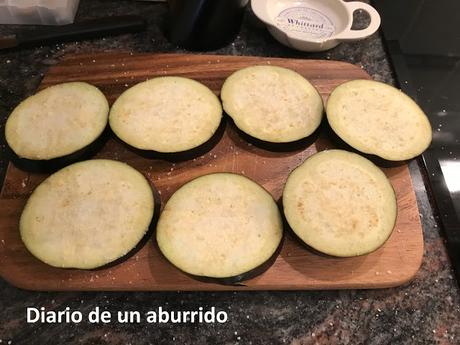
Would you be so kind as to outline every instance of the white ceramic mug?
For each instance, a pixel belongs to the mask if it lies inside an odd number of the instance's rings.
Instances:
[[[371,6],[360,1],[346,2],[339,0],[252,0],[252,8],[257,17],[267,24],[268,29],[273,36],[280,42],[295,49],[309,52],[322,51],[330,49],[345,41],[355,41],[368,37],[377,31],[381,23],[380,14]],[[370,23],[367,28],[359,30],[352,30],[353,14],[357,10],[363,10],[370,15]]]

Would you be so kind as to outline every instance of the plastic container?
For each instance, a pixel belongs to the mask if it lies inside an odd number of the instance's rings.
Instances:
[[[61,25],[73,23],[79,4],[79,0],[0,0],[0,24],[23,24],[46,25]]]

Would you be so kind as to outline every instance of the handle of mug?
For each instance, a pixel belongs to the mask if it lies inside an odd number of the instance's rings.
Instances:
[[[371,6],[367,4],[362,2],[355,1],[353,2],[343,2],[352,18],[353,14],[356,10],[363,10],[369,14],[370,18],[370,22],[368,27],[364,29],[358,30],[354,30],[350,29],[343,32],[336,36],[336,39],[343,41],[352,41],[362,39],[370,36],[376,32],[380,26],[381,22],[380,16],[376,9]]]

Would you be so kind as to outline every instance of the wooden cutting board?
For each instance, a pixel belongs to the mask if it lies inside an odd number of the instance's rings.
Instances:
[[[152,237],[138,252],[119,264],[108,268],[92,271],[56,269],[42,263],[29,254],[19,238],[18,221],[25,201],[33,190],[46,176],[23,171],[10,164],[0,198],[0,274],[12,284],[24,289],[39,290],[281,290],[367,288],[381,288],[401,285],[411,280],[419,269],[423,253],[423,240],[416,199],[407,165],[384,169],[395,189],[398,202],[398,215],[396,227],[387,243],[374,253],[356,258],[333,258],[310,251],[287,233],[280,255],[268,271],[240,286],[227,286],[197,281],[177,270],[161,256]],[[103,54],[70,56],[52,68],[42,81],[41,88],[58,83],[73,81],[86,81],[99,87],[112,103],[124,89],[154,76],[179,75],[199,80],[218,93],[225,78],[237,69],[256,64],[271,64],[291,68],[308,78],[319,90],[325,101],[333,88],[346,80],[371,77],[360,68],[347,63],[332,61],[298,60],[267,58],[199,55],[162,55]],[[294,150],[288,151],[263,148],[250,142],[237,130],[227,116],[221,131],[208,151],[186,158],[168,155],[143,157],[118,141],[112,135],[96,157],[121,160],[137,168],[154,184],[161,194],[162,206],[177,188],[195,177],[212,172],[233,172],[243,174],[258,182],[279,201],[287,175],[308,157],[319,150],[333,147],[324,128],[319,131],[319,135],[301,142]]]

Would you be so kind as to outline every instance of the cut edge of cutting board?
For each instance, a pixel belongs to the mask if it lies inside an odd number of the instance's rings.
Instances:
[[[5,231],[15,232],[18,237],[18,219],[25,200],[25,194],[17,193],[5,184],[11,182],[11,174],[18,174],[17,169],[10,163],[0,197],[0,241],[0,274],[5,280],[22,289],[44,291],[175,291],[180,290],[189,291],[288,290],[365,289],[394,287],[406,284],[413,279],[421,266],[423,255],[423,236],[414,189],[407,164],[390,170],[391,179],[399,182],[406,193],[398,199],[398,211],[403,201],[407,218],[404,222],[409,241],[397,245],[404,248],[410,256],[410,265],[401,260],[406,266],[403,274],[389,271],[375,272],[375,280],[369,279],[364,283],[358,279],[350,279],[338,277],[336,281],[313,279],[307,284],[298,283],[299,274],[291,280],[284,278],[282,268],[286,266],[286,262],[294,262],[296,258],[280,254],[274,265],[267,272],[256,278],[243,282],[243,286],[229,286],[199,282],[184,275],[171,266],[180,283],[166,284],[155,286],[143,280],[137,284],[114,284],[109,279],[116,277],[121,268],[135,266],[136,262],[149,261],[150,257],[146,246],[154,247],[151,239],[137,254],[118,265],[104,270],[87,271],[52,269],[62,276],[76,274],[77,279],[65,280],[47,284],[47,279],[37,280],[32,276],[37,273],[32,271],[30,276],[17,274],[21,269],[21,265],[33,263],[37,269],[51,270],[48,266],[39,262],[28,253],[28,257],[18,257],[15,262],[4,265],[10,258],[5,250]],[[333,87],[349,79],[352,74],[356,78],[370,79],[369,75],[359,67],[348,63],[325,60],[309,60],[211,55],[203,55],[106,53],[104,54],[67,56],[58,64],[50,68],[39,88],[43,88],[61,82],[79,80],[88,81],[100,87],[106,94],[111,102],[126,88],[150,77],[170,74],[188,76],[202,81],[219,94],[217,86],[233,70],[256,64],[272,64],[291,68],[308,77],[312,83],[316,85],[325,100]],[[82,275],[94,277],[100,273],[106,280],[105,284],[87,284],[84,280],[80,280]],[[286,239],[294,252],[308,251],[287,234]],[[343,260],[309,253],[310,259],[314,262],[328,260],[332,263]],[[379,251],[385,252],[395,238],[399,238],[400,234],[396,228],[389,240]],[[278,282],[266,282],[271,270],[279,270]],[[314,152],[314,143],[303,152],[302,161]],[[22,178],[32,179],[35,186],[42,177],[38,178],[29,174],[22,174]],[[6,221],[10,224],[9,229],[5,230]],[[362,256],[363,263],[369,256]],[[263,186],[269,189],[270,182]],[[411,243],[412,248],[407,248],[407,243]]]

